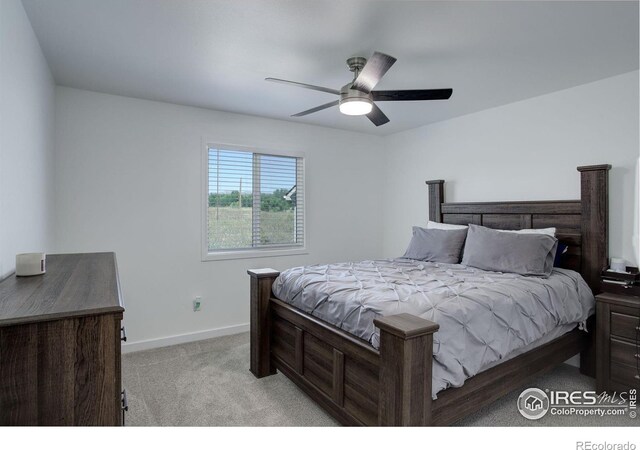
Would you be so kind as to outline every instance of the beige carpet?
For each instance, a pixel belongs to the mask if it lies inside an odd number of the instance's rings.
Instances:
[[[248,371],[249,353],[248,333],[123,355],[123,385],[127,390],[129,406],[126,422],[127,426],[338,426],[336,422],[284,376],[279,374],[258,380]],[[556,417],[548,414],[539,421],[530,421],[522,417],[515,408],[518,390],[462,421],[459,425],[478,426],[640,426],[640,420],[626,417],[588,418],[573,416]],[[574,367],[563,365],[537,380],[530,386],[561,390],[591,390],[595,388],[593,379],[582,375]]]

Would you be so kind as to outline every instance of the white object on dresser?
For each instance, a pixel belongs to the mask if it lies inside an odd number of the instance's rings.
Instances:
[[[27,276],[40,275],[46,272],[46,253],[24,253],[16,255],[16,276]]]
[[[624,259],[611,257],[610,262],[610,270],[612,271],[619,272],[623,273],[626,272],[626,263]]]

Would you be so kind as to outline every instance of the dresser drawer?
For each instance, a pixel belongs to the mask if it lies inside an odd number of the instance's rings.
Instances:
[[[622,384],[632,388],[640,388],[640,376],[637,371],[636,367],[624,365],[612,362],[610,366],[610,378],[615,381]]]
[[[640,349],[634,344],[625,342],[612,338],[610,341],[610,353],[611,361],[636,367],[636,364],[640,362]]]
[[[640,329],[640,321],[638,316],[630,315],[612,311],[611,313],[610,326],[610,333],[613,335],[635,340],[638,332]]]

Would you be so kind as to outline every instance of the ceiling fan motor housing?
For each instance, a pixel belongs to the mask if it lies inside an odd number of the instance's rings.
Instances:
[[[343,104],[352,102],[365,103],[371,106],[373,105],[372,95],[352,88],[352,83],[348,83],[341,88],[340,93],[340,104],[342,107]],[[353,109],[341,107],[340,110],[344,113],[348,115],[362,115],[361,111],[359,114],[347,112]],[[371,107],[366,108],[366,110],[370,111]]]

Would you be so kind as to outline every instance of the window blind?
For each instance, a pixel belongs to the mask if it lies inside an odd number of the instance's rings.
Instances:
[[[283,156],[220,148],[208,147],[208,181],[207,234],[209,252],[263,248],[275,248],[300,247],[304,245],[304,188],[303,159],[299,157]]]

